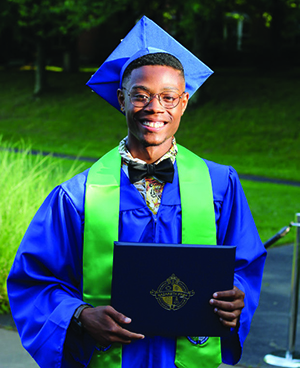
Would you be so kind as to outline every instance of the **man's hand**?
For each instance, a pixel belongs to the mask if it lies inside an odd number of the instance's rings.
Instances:
[[[232,327],[236,327],[238,322],[239,317],[245,305],[244,300],[245,295],[243,291],[234,286],[232,290],[217,292],[213,294],[213,299],[210,300],[210,304],[214,307],[214,311],[220,318],[220,320],[224,326]]]
[[[82,311],[79,318],[83,326],[92,337],[101,345],[106,347],[115,342],[126,344],[129,344],[132,340],[143,339],[144,335],[133,333],[121,327],[120,324],[129,324],[131,321],[131,319],[116,311],[113,307],[109,306],[101,306],[94,308],[87,308]]]

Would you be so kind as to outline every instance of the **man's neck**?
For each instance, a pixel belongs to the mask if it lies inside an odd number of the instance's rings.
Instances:
[[[148,146],[138,145],[132,144],[128,138],[127,143],[127,147],[131,154],[133,158],[139,158],[139,159],[144,161],[148,164],[153,163],[157,161],[169,151],[172,145],[172,139],[169,140],[159,145],[155,146]]]

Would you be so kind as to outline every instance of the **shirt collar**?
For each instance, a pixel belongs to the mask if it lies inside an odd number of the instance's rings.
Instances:
[[[128,137],[125,137],[119,144],[119,152],[122,158],[123,162],[127,164],[131,161],[137,162],[138,163],[145,164],[146,162],[138,158],[133,158],[130,152],[127,147],[127,141]],[[171,148],[154,164],[157,164],[164,160],[168,158],[170,158],[173,164],[174,164],[175,160],[178,150],[175,137],[173,137],[172,142]]]

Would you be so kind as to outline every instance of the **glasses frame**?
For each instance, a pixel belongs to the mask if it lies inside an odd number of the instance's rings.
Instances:
[[[143,106],[139,106],[133,103],[131,93],[124,87],[121,89],[127,91],[127,95],[130,97],[130,101],[133,106],[143,108],[147,107],[154,98],[157,98],[161,106],[166,109],[172,109],[178,106],[180,102],[180,100],[186,92],[185,91],[181,94],[182,95],[178,94],[179,98],[177,104],[171,107],[166,107],[162,104],[160,95],[164,93],[165,93],[165,91],[160,93],[152,94],[149,93],[150,97],[148,102],[144,105]],[[148,93],[147,91],[146,93]]]

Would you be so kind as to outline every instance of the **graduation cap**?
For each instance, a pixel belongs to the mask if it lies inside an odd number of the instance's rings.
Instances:
[[[123,73],[127,66],[134,60],[147,54],[160,53],[167,53],[176,57],[183,64],[186,86],[185,92],[189,92],[190,98],[195,92],[214,71],[209,68],[188,50],[150,19],[144,15],[140,20],[105,61],[87,83],[88,86],[113,106],[120,111],[120,108],[117,97],[117,89],[121,87]]]

